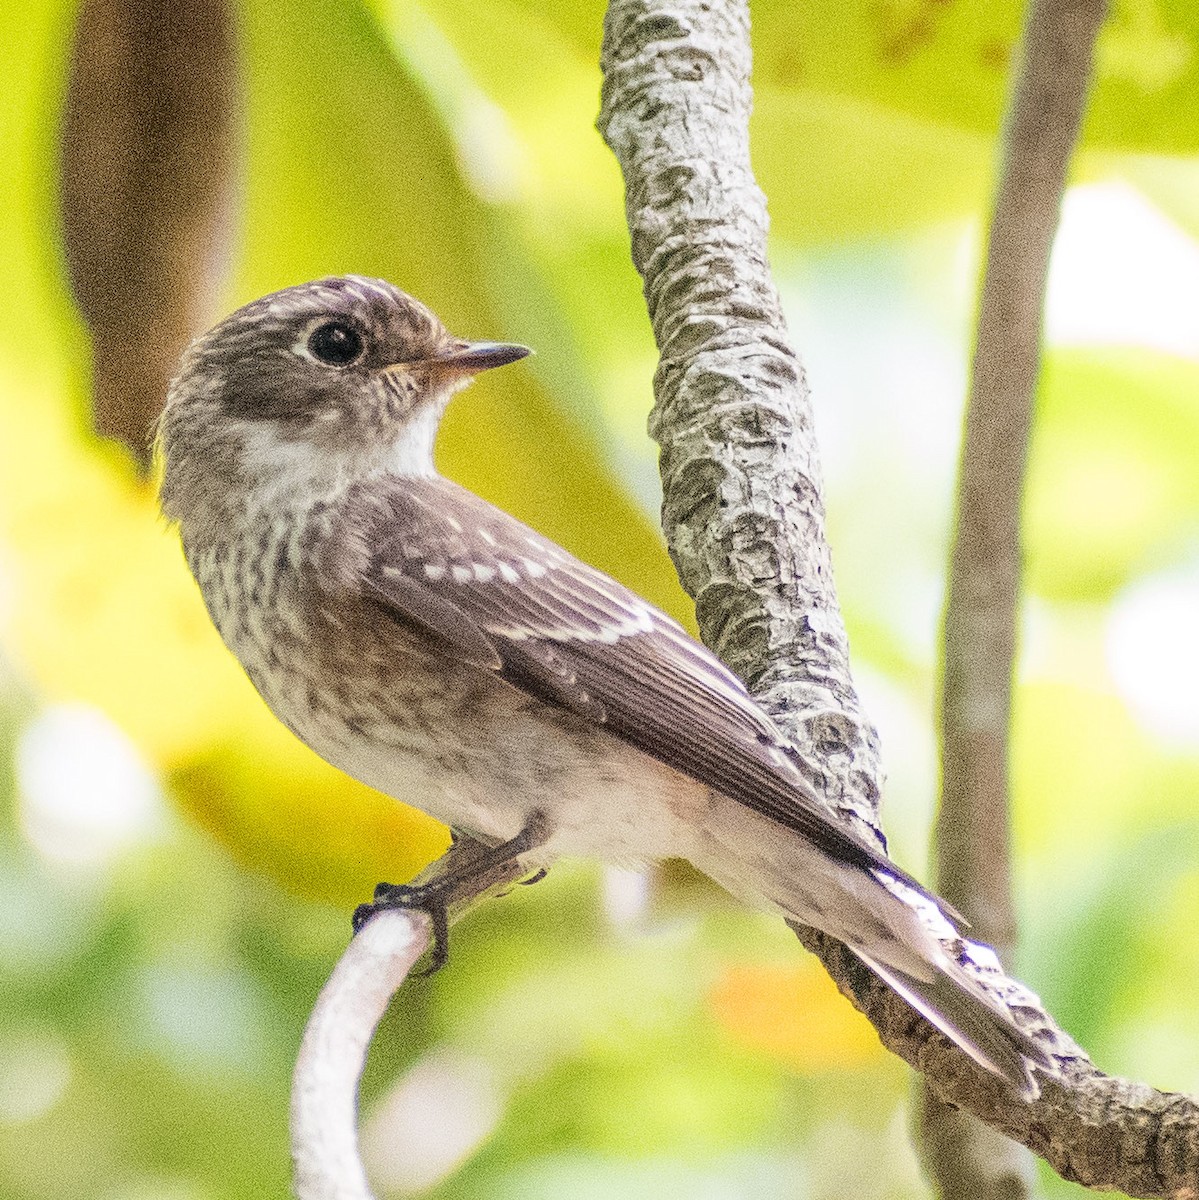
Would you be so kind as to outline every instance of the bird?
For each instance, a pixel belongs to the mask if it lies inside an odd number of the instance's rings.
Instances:
[[[187,346],[155,435],[162,512],[179,531],[184,554],[218,632],[275,716],[322,758],[356,779],[445,823],[487,861],[539,873],[567,855],[627,865],[683,858],[738,898],[833,936],[967,1055],[1026,1097],[1053,1062],[1034,1037],[957,961],[961,918],[867,838],[835,821],[806,784],[787,740],[734,674],[672,618],[520,521],[440,474],[433,463],[437,428],[451,398],[481,372],[514,363],[530,352],[521,345],[456,338],[428,307],[385,280],[345,274],[287,287],[244,305]],[[437,908],[438,880],[420,889],[382,884],[360,915],[388,906]]]

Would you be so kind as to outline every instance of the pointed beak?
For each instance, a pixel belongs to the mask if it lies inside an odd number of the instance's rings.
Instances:
[[[518,361],[531,353],[530,348],[516,344],[489,342],[458,342],[423,360],[424,364],[440,370],[471,375]]]

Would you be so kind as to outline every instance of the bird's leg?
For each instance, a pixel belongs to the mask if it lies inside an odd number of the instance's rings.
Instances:
[[[375,887],[373,902],[359,906],[352,915],[353,928],[356,933],[374,913],[386,909],[405,909],[425,912],[430,917],[433,928],[433,944],[430,965],[423,974],[433,974],[448,961],[448,933],[451,909],[461,907],[493,888],[511,883],[521,874],[520,857],[543,844],[549,834],[549,823],[541,812],[535,811],[521,831],[514,838],[495,846],[488,846],[458,833],[445,853],[410,884],[400,885],[381,883]]]

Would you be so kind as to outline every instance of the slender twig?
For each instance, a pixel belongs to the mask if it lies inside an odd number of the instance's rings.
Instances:
[[[373,1200],[359,1156],[357,1133],[357,1091],[371,1038],[390,1000],[429,945],[431,924],[425,914],[388,909],[372,916],[350,943],[322,991],[307,1025],[293,1078],[291,1128],[295,1191],[299,1200]]]
[[[982,296],[959,484],[957,530],[953,549],[945,623],[945,676],[943,696],[942,801],[937,827],[939,884],[945,897],[967,915],[982,938],[1004,951],[1014,943],[1015,930],[1008,874],[1008,739],[1020,574],[1020,510],[1034,397],[1038,375],[1045,281],[1066,177],[1089,86],[1093,46],[1107,6],[1106,0],[1033,0],[1005,143],[1005,160],[993,218]]]
[[[951,563],[945,621],[945,659],[942,714],[941,801],[935,835],[937,887],[972,923],[972,933],[1008,959],[1017,944],[1009,861],[1009,732],[1021,569],[1020,512],[1040,354],[1045,284],[1061,200],[1091,81],[1094,44],[1107,10],[1107,0],[1032,0],[1004,140],[1004,160],[990,233],[959,482],[957,528]],[[945,1200],[1017,1200],[1032,1189],[1027,1153],[982,1124],[926,1095],[922,1113],[924,1159]]]
[[[600,128],[623,168],[632,248],[661,355],[651,427],[661,447],[664,526],[681,579],[696,601],[702,636],[747,682],[793,738],[814,793],[836,814],[868,823],[876,832],[880,774],[874,732],[860,710],[848,668],[847,642],[832,585],[814,438],[803,374],[788,338],[765,253],[766,210],[749,165],[747,120],[750,106],[748,16],[744,0],[609,0],[602,63],[605,76]],[[1199,1174],[1199,1108],[1194,1100],[1100,1074],[1021,984],[979,963],[975,973],[1056,1056],[1062,1078],[1047,1081],[1035,1102],[1016,1097],[928,1027],[835,941],[809,929],[798,929],[802,941],[817,952],[839,986],[876,1026],[885,1044],[922,1070],[938,1095],[1036,1150],[1064,1177],[1141,1196],[1193,1196]]]

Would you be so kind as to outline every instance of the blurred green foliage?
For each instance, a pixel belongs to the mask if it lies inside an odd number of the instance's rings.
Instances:
[[[175,545],[123,455],[87,435],[87,340],[66,288],[56,200],[58,145],[74,4],[36,0],[4,22],[0,143],[0,645],[0,1198],[227,1200],[285,1194],[287,1085],[303,1021],[348,933],[348,908],[380,878],[409,874],[445,842],[432,822],[335,777],[271,721],[211,632]],[[243,108],[233,261],[219,309],[327,271],[382,274],[431,303],[461,334],[528,341],[540,352],[528,365],[485,378],[456,404],[440,447],[443,468],[686,619],[687,607],[656,534],[654,454],[643,433],[655,356],[624,232],[619,172],[594,132],[602,6],[592,1],[245,1],[238,9]],[[631,881],[566,864],[543,883],[481,908],[456,929],[452,967],[405,990],[384,1025],[363,1085],[364,1140],[381,1195],[472,1197],[913,1197],[925,1194],[904,1134],[907,1078],[776,922],[735,908],[692,880],[668,875],[647,913],[622,919]],[[932,798],[936,631],[977,261],[1020,10],[1014,3],[770,3],[754,5],[757,74],[753,153],[774,217],[773,255],[818,406],[839,583],[868,705],[881,725],[891,774],[888,826],[900,861],[919,868]],[[1191,933],[1199,887],[1199,737],[1192,629],[1165,625],[1160,597],[1199,604],[1199,333],[1162,339],[1107,332],[1050,341],[1028,492],[1029,610],[1017,711],[1016,792],[1024,975],[1103,1066],[1170,1088],[1199,1089],[1199,946]],[[1146,244],[1144,274],[1111,278],[1111,303],[1175,318],[1163,282],[1199,294],[1199,17],[1191,5],[1115,3],[1076,173],[1095,212],[1123,214],[1094,249],[1141,236],[1133,195],[1171,231]],[[1078,1190],[1046,1178],[1051,1196]]]

